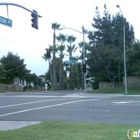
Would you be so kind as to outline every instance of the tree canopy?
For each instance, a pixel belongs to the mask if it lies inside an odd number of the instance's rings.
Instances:
[[[122,68],[123,62],[123,21],[125,25],[125,32],[126,36],[125,41],[126,48],[127,50],[132,47],[132,43],[133,44],[135,39],[134,34],[134,30],[132,26],[126,20],[123,16],[118,13],[114,16],[111,15],[107,9],[106,5],[104,5],[104,11],[103,16],[102,18],[99,11],[97,6],[95,12],[96,15],[93,19],[93,24],[92,22],[93,30],[94,31],[89,31],[88,35],[89,41],[89,45],[87,48],[88,52],[87,57],[87,63],[89,67],[89,71],[90,75],[94,76],[100,81],[110,81],[114,82],[123,72],[123,66]]]
[[[86,30],[82,26],[83,31],[82,32],[88,35],[89,42],[81,42],[79,44],[79,48],[83,47],[83,43],[84,43],[86,48],[85,52],[81,51],[81,55],[77,57],[79,60],[83,60],[83,53],[85,53],[86,59],[87,69],[88,69],[86,74],[91,77],[95,77],[98,82],[101,81],[112,82],[114,88],[115,81],[122,81],[124,74],[124,53],[123,55],[124,47],[124,32],[123,28],[125,27],[125,40],[126,58],[127,74],[130,76],[140,76],[140,62],[139,58],[140,50],[140,45],[139,41],[136,41],[134,34],[134,28],[120,12],[115,15],[111,15],[105,4],[104,7],[104,11],[102,15],[96,6],[95,11],[95,15],[91,24],[93,28],[92,30]],[[59,34],[59,36],[55,36],[55,31],[60,28],[60,24],[52,23],[52,28],[54,32],[53,35],[53,44],[50,48],[50,51],[52,47],[53,53],[52,61],[49,61],[49,65],[50,77],[52,83],[57,81],[60,84],[60,90],[62,86],[64,67],[62,59],[64,58],[63,50],[67,49],[69,60],[74,60],[73,54],[77,48],[77,45],[73,44],[77,38],[72,35],[67,35]],[[75,84],[73,79],[76,78],[75,74],[78,68],[77,66],[70,64],[70,68],[69,83],[70,89],[74,89]],[[59,70],[55,67],[56,65],[56,60],[55,55],[56,51],[60,53],[59,63]],[[56,73],[57,71],[53,72],[54,69],[59,71],[59,81]],[[56,40],[62,44],[56,46]],[[47,60],[45,54],[43,59]],[[65,45],[65,41],[67,41],[68,45]],[[80,66],[79,69],[82,68],[84,67]],[[77,79],[81,77],[77,76]],[[83,74],[80,75],[83,77]],[[55,81],[54,77],[55,75]]]
[[[6,70],[5,76],[7,84],[8,83],[13,83],[14,78],[19,77],[20,79],[24,79],[25,75],[29,74],[30,72],[31,71],[26,69],[26,64],[24,64],[24,59],[21,59],[18,55],[14,55],[12,52],[8,52],[7,56],[3,56],[0,60],[0,62],[4,70]]]
[[[3,79],[7,78],[6,77],[6,71],[0,63],[0,80]]]

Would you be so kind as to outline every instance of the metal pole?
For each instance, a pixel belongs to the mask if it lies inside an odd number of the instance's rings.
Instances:
[[[83,54],[83,64],[85,64],[85,32],[83,30],[83,52],[82,50]],[[84,86],[85,94],[87,92],[86,85],[86,73],[84,73]]]
[[[124,73],[125,87],[125,95],[127,95],[127,79],[126,66],[126,53],[125,40],[125,26],[124,17],[123,20],[123,41],[124,55]]]
[[[124,54],[123,52],[124,56],[124,77],[125,91],[125,95],[127,95],[128,94],[127,89],[127,79],[126,66],[126,53],[125,40],[125,22],[121,9],[119,5],[116,5],[117,9],[118,7],[120,11],[123,18],[123,50]]]
[[[9,20],[9,16],[8,5],[6,5],[7,7],[7,17]]]
[[[19,7],[24,9],[25,10],[30,12],[32,13],[34,12],[21,5],[13,3],[8,3],[10,2],[6,3],[8,2],[0,2],[0,5],[8,5],[6,6],[10,5]],[[43,17],[39,15],[37,15],[39,14],[33,13],[35,14],[39,17]]]
[[[75,29],[67,27],[61,27],[63,28],[59,28],[59,30],[68,29],[72,30],[79,33],[83,34],[83,32],[81,32]]]

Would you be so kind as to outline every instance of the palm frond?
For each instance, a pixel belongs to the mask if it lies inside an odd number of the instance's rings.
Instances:
[[[75,41],[76,39],[77,38],[72,35],[71,35],[67,37],[67,42],[71,43]]]
[[[59,28],[61,24],[58,24],[56,21],[54,24],[53,22],[51,26],[53,30],[55,30],[59,29]]]
[[[62,43],[60,44],[62,44],[67,40],[67,36],[62,34],[58,34],[60,35],[56,37],[57,41]]]

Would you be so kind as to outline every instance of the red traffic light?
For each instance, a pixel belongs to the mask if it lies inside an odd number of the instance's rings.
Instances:
[[[48,49],[46,49],[46,52],[49,53],[51,51]]]
[[[51,59],[49,58],[51,58],[50,49],[46,49],[46,52],[47,58]]]

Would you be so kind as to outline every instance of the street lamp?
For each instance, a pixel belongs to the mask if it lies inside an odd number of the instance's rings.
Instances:
[[[120,11],[123,18],[123,46],[124,52],[123,50],[124,54],[123,52],[124,58],[124,73],[125,87],[125,93],[127,96],[127,79],[126,66],[126,54],[125,41],[125,23],[123,15],[121,9],[119,5],[116,5],[117,9],[118,7]]]
[[[83,34],[83,46],[82,51],[83,49],[82,53],[83,51],[83,65],[87,64],[85,62],[85,33],[86,33],[83,27],[82,28],[83,31],[81,32],[75,29],[67,27],[62,27],[64,28],[59,28],[59,30],[68,29],[78,32],[78,33]],[[84,73],[84,86],[85,94],[87,92],[86,85],[86,73]]]

